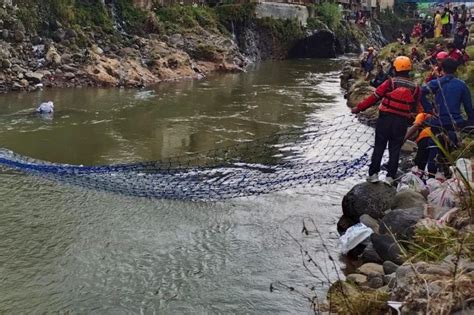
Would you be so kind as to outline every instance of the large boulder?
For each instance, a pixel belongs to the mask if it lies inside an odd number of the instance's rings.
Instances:
[[[360,215],[367,214],[375,219],[379,219],[383,217],[386,210],[390,209],[396,194],[396,189],[393,187],[382,182],[372,183],[364,182],[353,187],[344,197],[342,202],[343,214],[354,222],[359,222]]]
[[[409,189],[404,189],[397,193],[393,201],[391,208],[394,209],[423,208],[427,201],[423,195],[413,190]]]
[[[35,83],[41,83],[42,80],[44,76],[44,74],[37,72],[33,72],[29,71],[25,73],[25,76],[28,81]]]
[[[53,45],[48,50],[45,57],[46,61],[51,64],[55,66],[57,66],[61,64],[61,56]]]
[[[424,217],[424,210],[419,208],[411,208],[407,209],[396,209],[386,214],[383,218],[380,225],[380,234],[390,234],[394,236],[398,240],[410,240],[413,236],[416,223]]]
[[[384,261],[388,260],[393,262],[399,264],[403,263],[403,260],[401,256],[401,251],[399,246],[392,237],[391,235],[382,235],[373,233],[370,237],[372,243],[374,248],[377,253],[382,259]]]

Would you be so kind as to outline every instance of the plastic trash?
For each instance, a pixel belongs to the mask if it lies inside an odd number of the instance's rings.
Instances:
[[[456,168],[462,175],[465,178],[470,182],[472,182],[473,178],[472,173],[472,167],[471,160],[469,159],[463,158],[456,160]],[[459,173],[458,175],[456,171],[456,176],[459,176]]]
[[[350,227],[345,233],[345,234],[340,237],[341,246],[341,250],[342,254],[347,254],[350,250],[354,248],[361,243],[370,236],[373,232],[373,230],[362,223],[358,223]]]
[[[462,186],[458,179],[453,178],[441,183],[438,187],[431,191],[427,198],[429,203],[444,208],[451,208],[456,207],[459,203],[459,196],[462,191]]]
[[[409,172],[402,176],[399,183],[397,187],[397,192],[399,192],[404,189],[409,189],[413,190],[417,192],[421,192],[425,190],[426,189],[426,185],[424,184],[423,180],[413,173]]]
[[[42,114],[52,114],[54,111],[54,103],[51,101],[47,102],[45,102],[40,104],[38,108],[36,110],[37,113]]]

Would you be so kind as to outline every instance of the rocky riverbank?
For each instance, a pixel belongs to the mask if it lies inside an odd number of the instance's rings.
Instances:
[[[359,52],[362,45],[380,45],[385,42],[380,29],[376,24],[363,30],[358,26],[341,22],[339,17],[311,15],[304,26],[297,20],[275,19],[271,17],[257,17],[255,4],[241,5],[225,5],[214,8],[189,6],[156,7],[149,1],[100,1],[93,5],[70,4],[66,1],[43,1],[36,3],[20,0],[3,2],[0,12],[0,92],[30,90],[47,87],[117,86],[136,87],[152,85],[163,81],[202,78],[212,72],[243,72],[248,64],[267,59],[280,59],[292,57],[333,57],[340,53]]]
[[[334,283],[328,294],[334,312],[357,314],[376,314],[389,312],[389,305],[405,314],[466,314],[474,311],[474,257],[473,184],[465,181],[456,170],[452,179],[443,182],[433,179],[423,182],[410,172],[410,157],[408,153],[408,163],[402,165],[398,185],[392,186],[382,182],[376,184],[362,183],[353,187],[342,201],[343,214],[337,225],[338,232],[342,235],[359,223],[371,229],[372,233],[365,241],[349,251],[347,255],[360,264],[359,268],[346,276],[346,280]],[[348,63],[342,72],[341,83],[347,91],[347,101],[350,109],[375,90],[363,78],[358,61]],[[452,154],[452,159],[465,158],[472,159],[472,138],[466,137],[462,148]],[[458,75],[465,80],[473,90],[472,61],[458,70]],[[379,55],[383,61],[391,54],[396,54],[407,48],[397,44],[391,44],[381,50]],[[421,83],[426,74],[423,64],[415,64],[414,79]],[[372,122],[377,118],[377,108],[359,116],[364,120]],[[429,41],[424,45],[417,48],[423,52],[436,43]],[[471,41],[469,52],[473,50]]]

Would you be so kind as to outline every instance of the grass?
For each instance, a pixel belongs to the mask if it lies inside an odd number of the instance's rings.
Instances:
[[[421,227],[416,229],[413,240],[406,245],[407,250],[405,256],[406,259],[412,262],[424,261],[427,262],[439,262],[446,258],[447,256],[459,253],[463,256],[472,260],[474,259],[474,233],[464,233],[450,227],[444,226],[445,227],[434,226],[432,227]]]

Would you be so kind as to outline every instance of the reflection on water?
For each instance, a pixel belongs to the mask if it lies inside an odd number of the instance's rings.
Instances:
[[[237,199],[219,203],[200,203],[139,199],[80,189],[49,182],[12,171],[0,169],[0,313],[31,313],[60,312],[112,314],[127,313],[305,313],[310,311],[306,301],[287,292],[269,293],[270,282],[279,280],[289,284],[303,284],[316,282],[303,270],[298,248],[284,230],[297,236],[305,246],[313,250],[322,249],[318,239],[300,237],[302,216],[316,217],[328,245],[336,250],[335,223],[339,214],[339,200],[353,181],[307,190],[300,189],[261,197]],[[219,76],[207,80],[162,84],[153,89],[140,90],[94,89],[49,90],[28,94],[11,94],[0,96],[0,146],[36,158],[56,162],[90,165],[158,159],[240,143],[292,128],[309,126],[330,120],[346,111],[338,79],[339,61],[317,61],[301,60],[264,64],[248,73]],[[53,121],[42,120],[30,113],[43,100],[54,100],[56,112]],[[325,287],[320,285],[317,292],[323,293]]]

